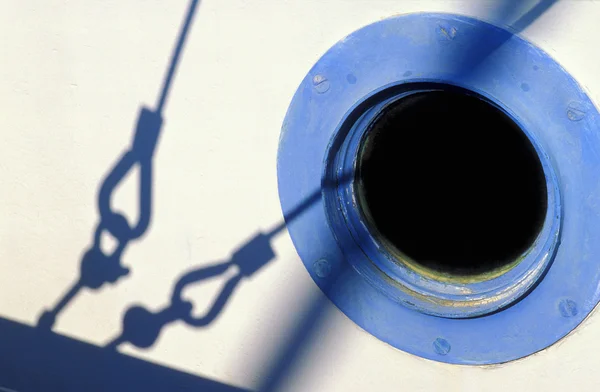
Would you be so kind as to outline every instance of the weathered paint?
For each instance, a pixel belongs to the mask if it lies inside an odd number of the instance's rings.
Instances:
[[[596,289],[600,268],[593,260],[600,255],[600,244],[587,244],[585,256],[580,245],[584,238],[600,234],[600,223],[597,218],[578,211],[594,185],[592,179],[600,169],[600,158],[593,152],[600,136],[595,130],[600,122],[600,116],[578,84],[546,53],[508,31],[470,18],[441,14],[415,14],[387,19],[361,29],[334,46],[315,65],[299,88],[286,117],[286,136],[281,139],[278,162],[280,198],[284,212],[321,184],[322,179],[351,174],[356,164],[348,155],[350,144],[333,135],[349,133],[348,125],[363,121],[364,108],[381,101],[380,93],[393,95],[389,90],[406,88],[409,83],[441,83],[467,89],[498,105],[527,133],[543,163],[550,199],[543,234],[523,258],[494,278],[471,281],[427,275],[427,271],[407,268],[400,272],[393,270],[403,263],[379,263],[373,252],[366,255],[362,247],[373,238],[347,229],[358,204],[350,186],[340,186],[337,197],[325,197],[312,212],[289,224],[289,230],[298,252],[313,277],[313,262],[326,254],[334,272],[326,280],[315,279],[316,283],[345,314],[368,332],[398,348],[429,359],[462,364],[493,364],[520,358],[547,347],[567,334],[589,313],[600,298]],[[586,138],[581,161],[570,161],[567,147],[561,143],[567,133],[570,138]],[[327,92],[306,93],[316,74],[329,81]],[[431,347],[440,336],[453,347],[442,355]],[[587,108],[584,117],[578,116],[568,105],[575,100]],[[566,298],[576,306],[557,306],[560,298]],[[351,71],[357,83],[351,84],[345,76]],[[565,309],[578,309],[564,318]],[[330,166],[332,156],[342,163]],[[542,282],[535,287],[537,279],[543,276]],[[564,203],[559,196],[566,191]],[[535,73],[534,66],[545,70]],[[407,278],[399,284],[398,276]],[[399,72],[398,63],[406,67]],[[583,230],[584,236],[574,234]],[[310,122],[299,120],[308,117]]]

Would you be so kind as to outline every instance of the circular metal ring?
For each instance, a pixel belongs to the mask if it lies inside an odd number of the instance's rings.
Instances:
[[[409,95],[425,92],[445,90],[457,90],[470,95],[474,94],[446,84],[432,83],[405,83],[386,89],[363,100],[358,106],[359,113],[349,113],[348,118],[359,118],[356,122],[348,124],[345,120],[334,134],[340,141],[331,144],[325,168],[325,175],[331,183],[339,183],[336,188],[324,188],[324,194],[330,217],[330,226],[345,254],[364,255],[347,257],[347,261],[376,288],[389,297],[404,305],[435,316],[455,318],[463,318],[479,316],[497,311],[517,301],[531,289],[543,275],[551,261],[558,243],[561,215],[560,197],[557,178],[549,158],[533,135],[525,131],[541,162],[547,189],[547,211],[542,228],[536,239],[526,252],[501,270],[474,277],[445,275],[423,268],[401,253],[389,251],[389,247],[383,246],[369,228],[365,218],[358,207],[356,188],[356,169],[361,143],[368,131],[370,124],[390,106]],[[361,104],[366,100],[377,103],[375,105]],[[332,215],[341,214],[342,218]],[[339,180],[348,177],[347,181]]]
[[[596,178],[600,168],[600,114],[572,77],[543,51],[506,30],[472,18],[445,14],[412,14],[386,19],[358,30],[333,46],[309,72],[294,96],[283,125],[278,156],[279,195],[284,214],[295,210],[318,191],[321,196],[304,212],[287,221],[289,233],[302,260],[315,282],[341,311],[366,331],[399,349],[430,359],[457,364],[491,364],[514,360],[546,348],[573,330],[599,302],[600,242],[595,240],[600,234],[600,185]],[[381,250],[357,206],[354,181],[356,161],[361,139],[372,120],[390,103],[409,93],[449,87],[474,94],[497,107],[517,123],[533,144],[543,167],[548,194],[547,216],[538,238],[522,259],[496,275],[470,281],[432,275]]]

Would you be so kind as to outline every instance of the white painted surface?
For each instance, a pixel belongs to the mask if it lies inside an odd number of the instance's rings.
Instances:
[[[204,0],[199,6],[164,115],[166,121],[154,161],[155,175],[152,223],[146,235],[129,246],[122,260],[133,272],[114,285],[95,291],[85,290],[60,314],[56,332],[101,346],[120,332],[123,311],[137,303],[156,311],[168,304],[174,282],[186,271],[229,258],[230,252],[260,230],[268,230],[282,219],[278,202],[275,161],[279,130],[289,102],[305,73],[331,45],[357,28],[394,14],[418,11],[456,12],[499,22],[494,15],[504,4],[490,1],[290,0]],[[130,142],[139,107],[154,105],[188,1],[130,0],[126,1],[0,0],[0,132],[0,176],[3,191],[0,195],[0,316],[33,325],[42,310],[53,305],[78,276],[81,255],[90,244],[97,221],[97,187]],[[280,387],[286,391],[415,391],[596,390],[600,384],[600,319],[593,315],[567,339],[537,355],[506,365],[483,368],[452,366],[423,360],[387,346],[358,328],[328,302],[322,319]],[[278,258],[250,279],[242,282],[215,323],[198,330],[179,322],[166,326],[155,346],[145,351],[124,344],[119,350],[137,357],[236,386],[256,389],[311,303],[323,297],[305,271],[286,232],[273,241]],[[561,0],[522,33],[552,55],[584,86],[596,103],[600,101],[600,26],[600,3]],[[112,201],[132,219],[136,219],[136,183],[133,176]],[[211,303],[221,284],[217,281],[186,291],[186,296],[196,301],[198,314]],[[522,1],[513,15],[500,22],[509,24],[535,1]]]

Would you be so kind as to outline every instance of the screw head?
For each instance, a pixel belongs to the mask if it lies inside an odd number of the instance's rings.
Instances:
[[[331,271],[331,266],[329,262],[325,259],[318,259],[313,265],[314,271],[316,275],[320,278],[326,278],[330,275]]]
[[[576,122],[581,120],[585,117],[586,113],[585,106],[578,102],[570,102],[567,108],[567,116],[571,121]]]
[[[451,346],[448,341],[442,338],[437,338],[433,343],[433,347],[435,352],[440,355],[446,355],[450,352],[451,348]]]
[[[330,87],[330,83],[326,77],[322,75],[318,74],[313,77],[313,85],[317,93],[322,94],[328,91]]]
[[[578,313],[577,303],[572,300],[568,299],[564,299],[560,301],[559,306],[559,311],[562,316],[566,318],[573,317],[577,315]]]

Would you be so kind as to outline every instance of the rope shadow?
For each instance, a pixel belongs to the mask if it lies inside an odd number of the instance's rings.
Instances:
[[[51,309],[43,311],[38,320],[37,325],[40,329],[51,330],[56,323],[58,316],[78,294],[83,289],[99,290],[103,285],[116,283],[119,279],[129,274],[130,269],[122,265],[122,255],[128,245],[133,241],[140,238],[147,230],[151,221],[152,209],[153,159],[164,122],[162,115],[187,36],[200,0],[191,0],[161,89],[155,110],[144,107],[140,110],[131,146],[124,153],[104,179],[98,193],[98,205],[100,220],[94,232],[92,244],[81,258],[79,277]],[[140,169],[139,210],[139,220],[134,226],[130,226],[125,216],[111,209],[111,198],[114,193],[126,176],[138,164]],[[100,242],[103,232],[109,233],[117,242],[116,249],[108,255],[102,251]]]

